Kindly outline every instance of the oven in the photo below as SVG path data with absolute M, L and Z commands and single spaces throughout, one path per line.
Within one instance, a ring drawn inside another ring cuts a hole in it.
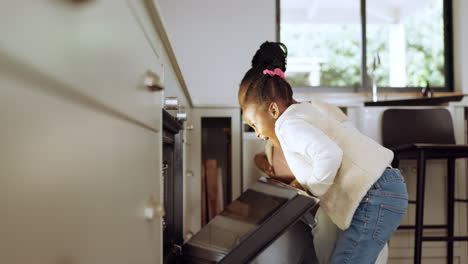
M 303 192 L 283 184 L 277 183 L 263 177 L 248 189 L 237 199 L 228 205 L 225 210 L 216 216 L 187 242 L 183 245 L 181 255 L 176 263 L 192 263 L 196 264 L 215 263 L 228 263 L 237 264 L 242 263 L 271 264 L 277 263 L 308 264 L 317 263 L 313 247 L 311 227 L 316 223 L 310 212 L 317 206 L 318 200 Z

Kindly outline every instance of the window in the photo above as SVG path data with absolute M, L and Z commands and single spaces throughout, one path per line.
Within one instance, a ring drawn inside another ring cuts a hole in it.
M 453 82 L 451 38 L 451 11 L 451 0 L 283 0 L 279 1 L 279 13 L 278 26 L 279 40 L 287 45 L 289 53 L 286 77 L 293 86 L 326 87 L 353 88 L 367 91 L 375 80 L 378 87 L 397 88 L 401 91 L 407 91 L 411 88 L 423 87 L 429 85 L 440 90 L 451 91 Z

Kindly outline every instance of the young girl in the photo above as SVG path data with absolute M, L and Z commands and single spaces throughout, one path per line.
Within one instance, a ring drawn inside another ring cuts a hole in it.
M 298 104 L 292 97 L 292 89 L 284 77 L 287 55 L 286 48 L 282 43 L 265 42 L 256 53 L 252 62 L 253 67 L 246 73 L 240 87 L 246 91 L 239 99 L 245 121 L 254 129 L 258 137 L 267 140 L 271 140 L 274 145 L 281 146 L 289 166 L 299 183 L 314 195 L 320 198 L 320 206 L 337 226 L 343 230 L 336 243 L 336 247 L 331 258 L 331 263 L 374 263 L 381 249 L 394 233 L 406 212 L 408 200 L 406 186 L 399 170 L 388 168 L 394 156 L 391 151 L 383 147 L 351 126 L 343 124 L 319 111 L 309 103 Z

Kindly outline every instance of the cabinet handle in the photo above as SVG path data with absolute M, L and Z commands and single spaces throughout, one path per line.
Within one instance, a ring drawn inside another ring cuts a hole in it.
M 164 221 L 165 211 L 164 206 L 160 203 L 156 201 L 155 200 L 153 196 L 149 197 L 144 209 L 144 214 L 145 218 L 149 221 L 151 221 L 156 217 L 161 217 Z
M 179 108 L 179 101 L 177 97 L 166 97 L 164 101 L 164 109 L 167 110 L 178 110 Z
M 186 121 L 187 119 L 187 113 L 183 112 L 180 112 L 176 114 L 176 118 L 181 121 Z
M 145 74 L 144 80 L 144 84 L 151 92 L 155 92 L 164 90 L 164 88 L 161 82 L 160 76 L 153 72 L 148 70 Z

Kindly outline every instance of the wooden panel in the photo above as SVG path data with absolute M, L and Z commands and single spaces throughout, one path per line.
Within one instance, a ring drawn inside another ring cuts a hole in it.
M 210 220 L 219 213 L 218 188 L 218 174 L 217 161 L 213 159 L 210 159 L 205 161 L 206 184 L 208 211 L 208 221 Z
M 202 184 L 201 191 L 201 225 L 203 226 L 208 222 L 207 219 L 207 198 L 206 183 L 206 173 L 205 164 L 202 164 L 201 181 L 201 186 Z

